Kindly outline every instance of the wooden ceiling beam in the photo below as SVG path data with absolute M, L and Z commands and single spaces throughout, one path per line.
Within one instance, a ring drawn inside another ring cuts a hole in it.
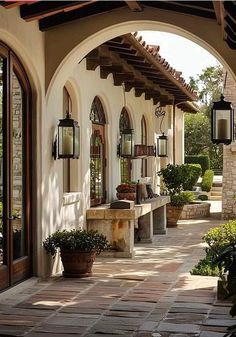
M 64 12 L 69 12 L 83 7 L 91 4 L 98 0 L 93 0 L 91 1 L 40 1 L 34 4 L 35 5 L 28 6 L 27 4 L 20 7 L 20 12 L 21 16 L 24 20 L 29 21 L 40 19 Z
M 77 9 L 66 12 L 58 13 L 49 17 L 46 17 L 42 19 L 40 19 L 39 23 L 39 27 L 41 31 L 46 31 L 52 28 L 61 24 L 88 17 L 91 17 L 95 15 L 102 14 L 106 13 L 111 11 L 125 6 L 125 2 L 121 1 L 96 1 L 98 2 L 89 1 L 91 2 L 87 5 Z
M 100 69 L 100 76 L 102 79 L 106 79 L 109 75 L 111 73 L 123 73 L 124 71 L 124 69 L 122 65 L 113 65 L 113 64 L 110 66 L 101 66 Z
M 169 1 L 144 1 L 144 7 L 150 7 L 162 9 L 167 10 L 174 12 L 181 13 L 198 16 L 207 18 L 215 20 L 215 16 L 214 9 L 212 8 L 207 8 L 203 6 L 200 5 L 201 2 L 197 1 L 193 1 L 189 2 L 191 3 L 190 5 L 188 1 L 175 1 L 177 2 Z
M 121 84 L 127 81 L 132 81 L 134 80 L 134 76 L 133 73 L 128 73 L 126 72 L 121 74 L 115 73 L 113 73 L 114 86 L 118 86 L 123 85 Z
M 144 87 L 142 88 L 135 88 L 135 97 L 141 97 L 142 94 L 146 92 L 146 88 Z
M 137 1 L 125 1 L 128 6 L 132 12 L 139 12 L 143 11 L 143 8 L 141 4 Z
M 137 51 L 134 49 L 120 48 L 119 46 L 115 47 L 117 46 L 108 46 L 109 48 L 109 50 L 113 51 L 120 54 L 121 55 L 136 55 Z
M 217 22 L 221 27 L 222 36 L 224 40 L 226 39 L 225 24 L 225 19 L 224 21 L 225 13 L 223 3 L 223 2 L 214 0 L 213 3 L 215 13 Z
M 20 7 L 18 6 L 28 3 L 24 1 L 0 1 L 0 5 L 7 9 L 10 9 L 16 7 Z
M 102 57 L 96 58 L 86 58 L 86 69 L 89 70 L 93 70 L 93 71 L 99 66 L 112 66 L 112 60 L 108 57 L 100 56 Z

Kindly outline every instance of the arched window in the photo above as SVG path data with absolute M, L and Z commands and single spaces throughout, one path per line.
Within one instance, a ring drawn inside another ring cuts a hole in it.
M 128 181 L 131 181 L 131 176 L 132 166 L 131 159 L 129 158 L 125 158 L 121 157 L 120 160 L 121 181 L 121 183 L 124 183 Z M 131 129 L 131 124 L 130 120 L 129 115 L 125 107 L 123 107 L 120 116 L 119 124 L 120 134 L 123 130 L 127 129 Z
M 64 159 L 63 162 L 63 192 L 69 192 L 71 191 L 70 187 L 71 183 L 70 170 L 70 159 Z M 72 101 L 68 91 L 64 85 L 63 90 L 63 117 L 61 118 L 65 118 L 68 111 L 70 114 L 72 111 Z
M 99 98 L 96 96 L 93 101 L 91 108 L 90 115 L 90 119 L 92 122 L 92 133 L 90 141 L 90 194 L 91 206 L 99 205 L 100 204 L 105 203 L 106 199 L 106 150 L 105 129 L 105 125 L 106 121 L 103 106 Z
M 142 116 L 141 123 L 141 144 L 143 145 L 147 145 L 147 128 L 146 121 L 144 116 Z M 147 159 L 142 159 L 141 166 L 141 177 L 146 177 L 147 175 Z
M 99 98 L 96 96 L 93 101 L 91 108 L 90 115 L 90 120 L 95 124 L 105 125 L 106 123 L 106 121 L 103 106 Z

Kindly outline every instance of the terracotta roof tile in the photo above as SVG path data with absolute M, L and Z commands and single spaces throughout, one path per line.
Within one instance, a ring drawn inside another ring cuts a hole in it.
M 172 67 L 170 65 L 166 59 L 161 57 L 159 53 L 160 49 L 160 45 L 154 46 L 156 45 L 149 45 L 143 40 L 142 36 L 139 36 L 137 31 L 131 35 L 139 42 L 141 46 L 145 47 L 145 48 L 155 60 L 159 62 L 173 77 L 176 80 L 186 89 L 192 94 L 196 94 L 189 84 L 188 85 L 183 77 L 181 77 L 182 73 L 181 71 L 178 71 Z

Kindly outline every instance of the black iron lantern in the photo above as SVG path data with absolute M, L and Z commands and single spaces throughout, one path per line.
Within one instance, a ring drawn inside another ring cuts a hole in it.
M 132 129 L 126 129 L 121 132 L 120 155 L 122 157 L 133 157 L 134 155 L 134 130 Z
M 163 131 L 162 135 L 157 138 L 157 156 L 160 157 L 166 157 L 168 156 L 167 152 L 168 148 L 168 138 L 164 133 Z
M 62 159 L 66 158 L 70 159 L 78 159 L 80 154 L 80 129 L 78 123 L 78 122 L 71 118 L 71 116 L 68 112 L 65 119 L 60 119 L 58 126 L 57 144 L 56 148 L 54 152 L 54 158 L 57 159 Z
M 221 101 L 214 102 L 213 105 L 211 113 L 211 130 L 212 142 L 215 144 L 221 144 L 229 145 L 234 139 L 234 135 L 233 131 L 234 125 L 234 110 L 233 110 L 231 102 L 226 101 L 225 102 L 224 97 L 222 93 L 220 100 Z

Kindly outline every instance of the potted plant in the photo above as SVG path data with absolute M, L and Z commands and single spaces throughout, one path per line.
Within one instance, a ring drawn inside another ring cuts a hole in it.
M 120 200 L 130 200 L 135 201 L 136 199 L 136 183 L 132 182 L 126 182 L 128 183 L 123 183 L 117 186 L 116 188 L 117 194 L 117 198 Z
M 54 258 L 59 248 L 62 262 L 64 268 L 63 275 L 66 277 L 86 277 L 92 275 L 91 269 L 96 256 L 100 254 L 101 252 L 110 248 L 110 246 L 105 236 L 93 230 L 88 231 L 79 229 L 75 229 L 69 230 L 63 229 L 65 230 L 58 230 L 45 239 L 43 243 L 43 246 L 47 253 L 52 255 Z
M 182 192 L 183 190 L 183 185 L 189 175 L 189 168 L 185 165 L 178 165 L 168 164 L 166 168 L 161 169 L 157 174 L 162 177 L 164 182 L 167 194 L 170 196 L 170 202 L 167 206 L 167 227 L 176 227 L 179 219 L 181 215 L 184 205 L 188 203 L 188 199 L 186 195 Z

